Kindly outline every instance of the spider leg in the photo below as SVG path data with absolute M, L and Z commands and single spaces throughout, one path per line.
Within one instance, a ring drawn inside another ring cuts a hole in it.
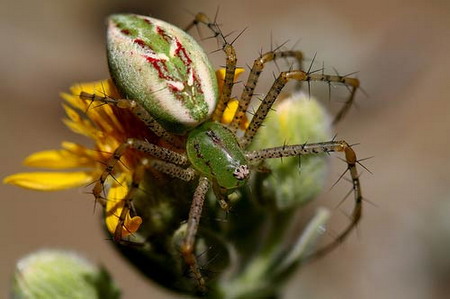
M 294 58 L 298 61 L 298 66 L 301 70 L 302 64 L 303 56 L 302 52 L 298 51 L 291 50 L 285 51 L 280 51 L 274 50 L 261 55 L 254 62 L 250 72 L 246 83 L 241 95 L 238 108 L 231 123 L 228 127 L 235 133 L 239 127 L 240 128 L 244 116 L 247 110 L 253 95 L 256 85 L 266 63 L 271 62 L 276 62 L 277 59 L 284 58 Z
M 131 186 L 127 194 L 123 199 L 119 199 L 120 203 L 124 203 L 121 213 L 117 216 L 119 220 L 114 232 L 113 240 L 120 243 L 124 234 L 134 231 L 126 227 L 125 222 L 127 216 L 132 207 L 132 202 L 138 189 L 146 170 L 152 168 L 177 178 L 187 181 L 192 180 L 195 176 L 195 171 L 190 168 L 186 169 L 176 165 L 186 165 L 188 160 L 186 156 L 162 147 L 157 146 L 146 141 L 130 138 L 119 146 L 118 146 L 110 158 L 106 162 L 106 168 L 95 185 L 92 192 L 97 202 L 99 201 L 106 206 L 106 199 L 102 195 L 107 178 L 113 174 L 115 167 L 127 149 L 134 149 L 147 154 L 155 158 L 150 160 L 146 158 L 142 159 L 136 168 L 133 172 Z M 114 209 L 108 213 L 114 213 Z
M 270 90 L 267 94 L 258 108 L 250 123 L 250 124 L 240 142 L 241 146 L 244 148 L 251 142 L 267 115 L 278 96 L 288 81 L 292 80 L 309 82 L 314 81 L 319 81 L 331 83 L 332 82 L 343 84 L 351 89 L 351 93 L 347 101 L 348 105 L 344 106 L 338 114 L 339 119 L 335 119 L 335 122 L 342 118 L 342 117 L 347 111 L 353 101 L 355 93 L 359 85 L 358 79 L 343 76 L 322 74 L 312 74 L 299 70 L 293 70 L 295 71 L 281 72 L 280 74 L 273 84 Z
M 205 292 L 205 280 L 200 272 L 197 260 L 195 253 L 195 242 L 196 236 L 198 229 L 203 207 L 204 202 L 207 191 L 209 190 L 210 184 L 209 180 L 205 177 L 200 177 L 198 185 L 194 193 L 193 200 L 190 209 L 189 216 L 187 224 L 187 229 L 186 234 L 182 242 L 181 247 L 181 251 L 183 258 L 185 262 L 189 267 L 194 276 L 198 283 L 200 292 Z
M 355 152 L 347 142 L 343 141 L 330 141 L 328 142 L 316 143 L 297 145 L 287 145 L 279 147 L 270 148 L 247 152 L 246 156 L 249 162 L 256 162 L 266 159 L 305 155 L 310 154 L 314 154 L 334 152 L 339 152 L 344 153 L 345 158 L 353 187 L 354 199 L 355 203 L 353 209 L 351 222 L 338 236 L 334 241 L 316 251 L 307 258 L 310 260 L 323 256 L 335 248 L 344 241 L 357 225 L 362 217 L 362 202 L 363 200 L 360 181 L 356 165 L 358 162 Z
M 127 149 L 135 149 L 144 153 L 146 153 L 158 159 L 172 163 L 182 165 L 187 163 L 187 157 L 183 155 L 162 147 L 157 146 L 148 142 L 133 138 L 129 138 L 127 141 L 118 146 L 110 158 L 106 161 L 106 165 L 105 169 L 95 184 L 92 191 L 96 202 L 99 202 L 105 205 L 105 199 L 102 195 L 107 178 L 113 174 L 116 165 Z M 157 160 L 152 160 L 149 165 L 152 167 Z
M 178 178 L 184 181 L 190 181 L 195 177 L 196 173 L 194 169 L 192 168 L 183 168 L 171 163 L 169 163 L 162 161 L 157 160 L 153 160 L 149 163 L 153 168 L 161 172 L 176 178 Z
M 229 212 L 231 208 L 230 204 L 226 195 L 226 189 L 221 188 L 217 183 L 213 183 L 212 186 L 213 191 L 215 196 L 218 201 L 221 208 L 223 210 L 226 212 Z
M 140 160 L 138 165 L 133 173 L 132 177 L 132 181 L 129 190 L 124 198 L 120 199 L 120 206 L 123 202 L 123 207 L 121 211 L 120 215 L 118 215 L 118 222 L 115 229 L 113 236 L 113 241 L 118 242 L 123 242 L 123 234 L 129 234 L 134 232 L 134 230 L 126 226 L 125 223 L 126 218 L 130 211 L 133 210 L 132 202 L 139 188 L 140 183 L 144 176 L 145 172 L 149 167 L 149 160 L 145 158 Z M 107 215 L 114 214 L 116 209 L 115 208 L 107 212 Z
M 180 247 L 181 253 L 185 262 L 188 266 L 198 284 L 199 291 L 204 292 L 205 290 L 205 281 L 201 273 L 194 250 L 196 235 L 199 226 L 203 205 L 207 191 L 209 190 L 210 184 L 209 180 L 205 177 L 201 177 L 194 193 L 193 200 L 190 209 L 186 232 Z M 195 170 L 191 168 L 185 169 L 173 164 L 157 160 L 154 160 L 150 162 L 153 168 L 174 177 L 176 177 L 185 181 L 191 181 L 195 176 Z
M 82 91 L 79 96 L 80 99 L 89 101 L 94 102 L 98 102 L 101 104 L 109 104 L 121 109 L 127 109 L 131 111 L 134 115 L 144 122 L 147 127 L 159 137 L 163 138 L 165 140 L 174 145 L 178 145 L 179 143 L 178 139 L 172 134 L 167 131 L 158 123 L 156 119 L 151 116 L 146 109 L 143 108 L 140 104 L 133 100 L 125 99 L 116 99 L 111 97 L 107 95 L 103 95 L 93 94 Z
M 201 13 L 197 13 L 193 21 L 186 27 L 186 31 L 199 24 L 203 24 L 209 28 L 213 33 L 214 37 L 217 38 L 222 51 L 226 54 L 226 69 L 223 87 L 221 92 L 217 106 L 212 116 L 212 119 L 219 122 L 225 110 L 230 99 L 232 88 L 233 87 L 237 61 L 236 53 L 232 43 L 228 43 L 220 28 L 216 21 L 212 22 L 210 20 L 205 14 L 200 12 Z
M 206 26 L 213 34 L 212 38 L 216 38 L 220 46 L 222 46 L 222 47 L 227 44 L 225 37 L 217 23 L 217 13 L 214 20 L 213 23 L 205 13 L 200 12 L 195 15 L 195 16 L 193 20 L 189 25 L 184 28 L 184 31 L 188 32 L 195 26 L 196 28 L 200 24 L 202 24 Z
M 219 97 L 219 100 L 215 110 L 212 116 L 212 120 L 220 121 L 230 99 L 231 94 L 234 83 L 234 79 L 235 75 L 237 59 L 236 54 L 234 48 L 231 44 L 226 44 L 223 49 L 226 55 L 226 69 L 224 81 L 221 93 Z

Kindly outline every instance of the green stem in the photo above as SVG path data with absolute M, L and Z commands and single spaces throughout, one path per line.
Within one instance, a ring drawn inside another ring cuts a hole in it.
M 257 255 L 252 257 L 250 261 L 243 267 L 244 271 L 230 275 L 228 279 L 223 280 L 220 285 L 224 299 L 253 298 L 259 297 L 268 298 L 278 298 L 278 292 L 279 286 L 270 285 L 270 280 L 267 279 L 268 273 L 273 266 L 283 247 L 279 245 L 284 243 L 282 243 L 293 217 L 294 213 L 292 211 L 286 212 L 278 212 L 271 212 L 267 217 L 271 223 L 267 237 L 264 240 L 261 249 Z
M 280 262 L 280 257 L 285 249 L 282 245 L 294 213 L 290 212 L 274 214 L 271 216 L 272 224 L 269 235 L 265 240 L 262 249 L 257 256 L 250 260 L 241 273 L 234 273 L 229 280 L 224 280 L 219 283 L 223 299 L 266 298 L 279 298 L 278 292 L 283 283 L 289 275 L 310 252 L 320 236 L 322 228 L 326 223 L 329 217 L 329 211 L 322 208 L 316 214 L 292 248 Z

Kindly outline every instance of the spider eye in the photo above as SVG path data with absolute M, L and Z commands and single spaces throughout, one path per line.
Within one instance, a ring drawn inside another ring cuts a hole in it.
M 234 170 L 233 175 L 236 179 L 240 180 L 244 180 L 244 179 L 248 178 L 248 177 L 250 173 L 248 166 L 244 164 L 239 166 Z

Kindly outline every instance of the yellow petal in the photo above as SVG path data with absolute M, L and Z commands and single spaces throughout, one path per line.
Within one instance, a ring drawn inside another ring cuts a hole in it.
M 70 88 L 72 94 L 62 93 L 61 95 L 65 101 L 66 101 L 72 106 L 80 110 L 88 115 L 93 121 L 97 121 L 101 120 L 106 116 L 103 114 L 109 115 L 113 114 L 110 105 L 102 105 L 98 106 L 90 101 L 86 100 L 80 99 L 79 95 L 83 92 L 91 94 L 95 94 L 99 96 L 108 96 L 114 98 L 120 98 L 120 95 L 112 81 L 113 80 L 108 79 L 108 80 L 97 81 L 93 82 L 76 84 Z
M 116 229 L 119 224 L 119 218 L 121 214 L 125 204 L 123 200 L 126 196 L 129 190 L 128 185 L 131 180 L 131 175 L 129 173 L 120 175 L 117 179 L 118 183 L 114 183 L 109 192 L 107 197 L 108 199 L 106 205 L 106 217 L 105 221 L 108 229 L 111 234 L 114 234 Z M 125 237 L 136 232 L 139 228 L 142 222 L 142 218 L 138 216 L 131 217 L 129 213 L 127 213 L 122 229 L 121 236 Z
M 230 124 L 238 108 L 238 105 L 239 103 L 237 99 L 231 99 L 228 103 L 222 116 L 221 123 L 226 125 Z
M 88 157 L 90 160 L 95 161 L 99 161 L 101 156 L 101 152 L 100 154 L 99 151 L 88 148 L 79 144 L 67 141 L 63 141 L 61 144 L 61 147 L 69 152 L 74 155 L 84 157 Z
M 89 109 L 87 112 L 87 116 L 98 126 L 101 131 L 108 133 L 114 132 L 118 131 L 121 127 L 120 123 L 115 116 L 111 106 L 107 105 L 103 105 L 97 108 Z
M 101 103 L 92 103 L 92 101 L 80 99 L 79 95 L 84 92 L 101 96 L 107 96 L 113 98 L 120 98 L 120 95 L 112 80 L 105 80 L 88 83 L 78 84 L 71 87 L 71 94 L 62 93 L 61 95 L 66 102 L 72 106 L 63 105 L 70 120 L 65 119 L 64 122 L 72 131 L 89 137 L 97 141 L 105 135 L 123 135 L 126 133 L 123 128 L 122 124 L 117 117 L 115 111 L 111 105 L 104 105 Z M 87 116 L 88 120 L 80 117 L 80 113 L 70 107 L 75 108 Z
M 40 191 L 53 191 L 60 190 L 82 186 L 92 182 L 93 178 L 91 174 L 86 172 L 35 172 L 31 173 L 20 173 L 9 176 L 3 179 L 3 183 L 7 184 L 11 184 L 28 189 Z
M 230 124 L 233 119 L 235 115 L 239 105 L 239 101 L 236 99 L 231 99 L 228 103 L 223 114 L 220 122 L 226 125 Z M 243 119 L 240 125 L 240 129 L 244 131 L 248 128 L 250 122 L 249 121 L 246 114 L 243 114 Z
M 225 77 L 226 70 L 225 68 L 221 68 L 217 70 L 216 71 L 216 75 L 218 83 L 219 89 L 219 91 L 222 90 L 223 84 Z
M 236 67 L 235 74 L 235 79 L 239 79 L 238 78 L 241 74 L 245 72 L 245 69 L 243 68 L 238 67 L 237 69 Z
M 72 95 L 67 93 L 60 93 L 60 96 L 68 103 L 73 107 L 82 110 L 80 111 L 85 111 L 86 107 L 86 103 L 77 96 Z
M 102 80 L 93 82 L 77 84 L 73 85 L 70 89 L 72 94 L 76 96 L 80 95 L 82 91 L 92 94 L 101 95 L 99 96 L 106 95 L 114 98 L 118 98 L 120 96 L 117 90 L 117 89 L 111 79 L 106 79 L 108 80 Z
M 67 105 L 63 104 L 63 108 L 65 109 L 66 114 L 69 118 L 70 119 L 75 122 L 79 122 L 81 119 L 80 115 L 73 109 Z
M 54 169 L 64 169 L 84 167 L 95 167 L 96 163 L 94 159 L 90 159 L 88 156 L 84 156 L 76 154 L 64 149 L 60 150 L 52 150 L 37 152 L 30 155 L 23 161 L 24 165 L 31 167 L 43 168 Z
M 92 151 L 92 150 L 85 147 L 76 143 L 68 141 L 62 141 L 61 144 L 62 148 L 77 154 L 83 153 L 86 151 Z
M 83 120 L 79 122 L 75 122 L 71 120 L 67 119 L 63 119 L 63 123 L 68 127 L 74 132 L 91 138 L 93 139 L 97 139 L 98 135 L 101 134 L 95 127 L 93 127 L 89 120 L 83 119 Z

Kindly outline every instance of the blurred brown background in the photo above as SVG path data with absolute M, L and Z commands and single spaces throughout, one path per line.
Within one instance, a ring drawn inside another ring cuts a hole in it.
M 225 31 L 248 29 L 236 44 L 240 64 L 252 63 L 260 48 L 269 49 L 271 33 L 275 42 L 290 40 L 311 59 L 316 51 L 318 61 L 324 61 L 330 73 L 332 65 L 343 74 L 356 71 L 370 97 L 357 96 L 358 105 L 336 129 L 340 138 L 361 144 L 356 148 L 360 157 L 376 156 L 365 163 L 374 174 L 364 173 L 362 177 L 363 191 L 376 206 L 366 205 L 364 218 L 358 230 L 344 245 L 322 260 L 304 268 L 290 281 L 285 298 L 448 298 L 450 286 L 450 162 L 448 151 L 450 144 L 450 4 L 449 0 L 419 1 L 404 0 L 244 1 L 230 0 L 221 4 L 219 20 Z M 99 1 L 1 0 L 0 18 L 2 39 L 0 60 L 1 72 L 0 88 L 3 103 L 0 107 L 1 176 L 27 170 L 19 165 L 26 155 L 39 150 L 58 148 L 61 140 L 87 141 L 72 133 L 60 123 L 63 113 L 58 95 L 73 83 L 100 79 L 108 77 L 104 45 L 105 16 L 114 12 L 133 12 L 148 14 L 184 27 L 192 17 L 187 11 L 204 11 L 213 17 L 219 1 L 143 1 L 105 0 Z M 102 233 L 97 215 L 93 215 L 91 197 L 83 193 L 84 189 L 50 193 L 27 191 L 11 186 L 1 186 L 0 231 L 0 297 L 7 295 L 11 271 L 17 258 L 40 248 L 64 248 L 76 250 L 95 262 L 106 265 L 122 289 L 125 298 L 177 298 L 148 282 L 127 265 L 114 251 Z M 342 194 L 333 190 L 324 194 L 325 202 L 333 207 Z M 338 163 L 330 173 L 330 184 L 337 178 L 344 166 Z M 219 53 L 211 56 L 216 66 L 223 64 L 223 56 Z M 312 93 L 327 98 L 316 83 Z M 272 78 L 269 73 L 263 84 L 267 88 Z

